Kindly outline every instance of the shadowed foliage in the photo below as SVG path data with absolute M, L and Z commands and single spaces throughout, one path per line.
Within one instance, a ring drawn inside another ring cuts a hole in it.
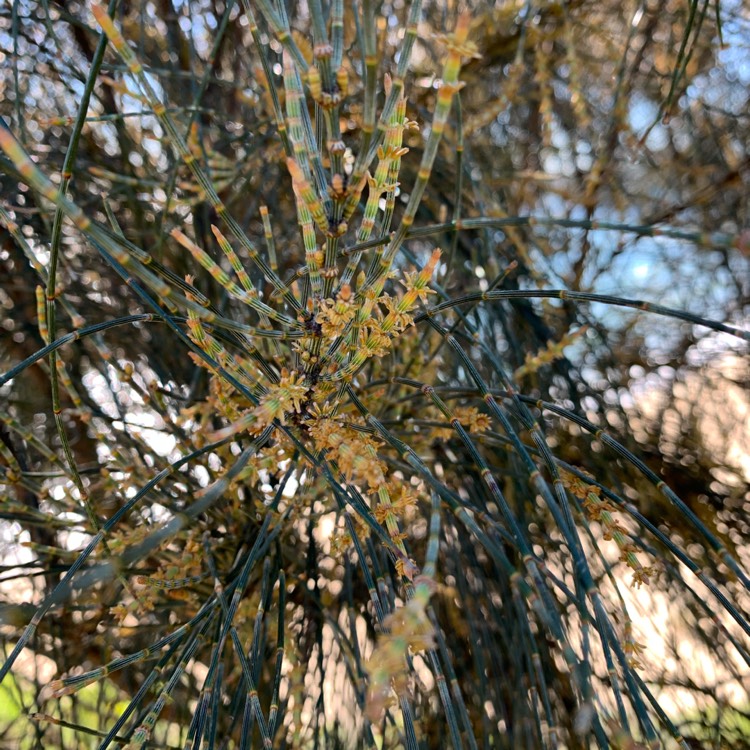
M 16 0 L 0 12 L 0 537 L 0 744 L 12 748 L 541 748 L 746 747 L 750 736 L 748 611 L 750 248 L 748 224 L 748 16 L 743 3 L 483 2 L 210 1 L 89 4 Z

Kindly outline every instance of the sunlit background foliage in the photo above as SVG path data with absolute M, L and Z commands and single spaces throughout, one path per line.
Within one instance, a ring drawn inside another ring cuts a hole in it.
M 747 747 L 750 742 L 748 580 L 750 400 L 747 332 L 750 309 L 750 17 L 741 1 L 407 2 L 109 2 L 109 13 L 145 72 L 140 79 L 102 35 L 89 3 L 15 0 L 0 8 L 0 107 L 6 156 L 0 156 L 0 744 L 6 748 L 338 747 Z M 82 210 L 78 219 L 32 172 L 23 152 Z M 405 100 L 373 135 L 371 125 L 403 82 Z M 450 49 L 461 59 L 460 87 L 450 85 Z M 450 39 L 466 6 L 468 41 Z M 189 165 L 192 160 L 209 179 L 215 200 Z M 233 235 L 220 204 L 247 239 Z M 181 157 L 169 121 L 190 155 Z

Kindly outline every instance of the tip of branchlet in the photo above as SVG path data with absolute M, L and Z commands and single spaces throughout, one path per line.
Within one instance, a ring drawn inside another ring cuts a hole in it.
M 211 230 L 217 240 L 217 241 L 221 242 L 226 241 L 226 237 L 216 225 L 211 224 Z
M 256 419 L 255 415 L 251 413 L 242 417 L 236 422 L 224 428 L 206 434 L 206 437 L 209 442 L 217 442 L 231 437 L 243 431 L 251 428 Z
M 304 181 L 304 175 L 301 168 L 297 163 L 294 158 L 288 157 L 286 161 L 287 168 L 294 183 L 296 183 Z
M 424 272 L 429 274 L 431 276 L 438 264 L 441 257 L 442 253 L 441 249 L 437 248 L 432 252 L 430 259 L 424 268 Z
M 384 76 L 384 90 L 387 97 L 389 95 L 392 88 L 392 78 L 389 73 L 386 72 Z
M 193 244 L 191 240 L 178 228 L 173 228 L 170 232 L 170 234 L 175 240 L 181 244 L 186 247 Z
M 120 44 L 124 44 L 124 41 L 115 25 L 113 20 L 108 13 L 105 7 L 94 0 L 90 7 L 96 21 L 102 30 L 110 40 L 116 47 Z
M 64 681 L 60 679 L 56 679 L 44 686 L 40 692 L 38 698 L 38 703 L 40 704 L 50 699 L 56 699 L 73 692 L 71 688 L 66 688 Z
M 102 25 L 101 18 L 108 18 L 108 15 L 104 7 L 94 0 L 90 5 L 92 13 L 99 24 Z
M 471 14 L 468 8 L 464 8 L 459 15 L 454 31 L 455 36 L 457 41 L 463 42 L 467 39 L 471 23 Z

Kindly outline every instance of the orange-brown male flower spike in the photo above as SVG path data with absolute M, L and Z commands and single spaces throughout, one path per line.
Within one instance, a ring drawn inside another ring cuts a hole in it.
M 427 285 L 431 278 L 441 256 L 441 251 L 437 248 L 432 254 L 430 259 L 423 269 L 419 272 L 409 272 L 405 273 L 405 281 L 401 282 L 407 287 L 407 292 L 402 302 L 408 301 L 407 303 L 410 308 L 417 299 L 426 302 L 429 294 L 435 294 L 434 290 L 429 289 Z
M 335 338 L 343 333 L 345 329 L 356 313 L 350 286 L 344 283 L 335 300 L 329 299 L 322 301 L 320 311 L 317 316 L 317 321 L 321 326 L 323 335 L 329 338 Z
M 297 413 L 301 412 L 301 405 L 307 395 L 307 388 L 304 384 L 304 376 L 295 372 L 289 372 L 285 367 L 281 372 L 279 383 L 270 387 L 267 393 L 262 397 L 258 406 L 254 411 L 257 420 L 256 429 L 264 427 L 271 423 L 274 419 L 278 419 L 283 425 L 285 413 L 293 411 Z
M 458 18 L 453 34 L 439 34 L 435 35 L 436 39 L 445 45 L 450 55 L 460 58 L 480 58 L 481 56 L 475 43 L 467 40 L 470 29 L 471 17 L 468 11 L 463 11 Z

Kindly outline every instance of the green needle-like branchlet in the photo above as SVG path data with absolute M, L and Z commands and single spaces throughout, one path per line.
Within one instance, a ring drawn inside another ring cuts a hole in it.
M 11 115 L 0 122 L 3 199 L 0 214 L 0 309 L 0 534 L 11 542 L 0 571 L 0 688 L 31 712 L 38 745 L 60 748 L 79 738 L 99 748 L 404 747 L 575 747 L 741 746 L 725 716 L 742 715 L 681 656 L 684 644 L 734 691 L 750 662 L 745 494 L 736 460 L 748 341 L 743 292 L 748 240 L 737 188 L 745 177 L 741 136 L 717 103 L 699 104 L 718 59 L 702 30 L 722 31 L 707 9 L 692 5 L 683 21 L 668 9 L 484 4 L 454 9 L 450 4 L 245 0 L 213 9 L 191 0 L 166 9 L 114 2 L 91 5 L 97 38 L 85 10 L 15 2 L 9 18 Z M 691 295 L 664 286 L 658 254 L 691 269 Z M 676 709 L 670 690 L 695 702 L 695 716 Z M 56 110 L 36 112 L 29 100 L 55 101 Z M 659 113 L 659 125 L 638 125 L 650 108 Z M 704 186 L 721 174 L 721 198 Z M 739 420 L 718 419 L 715 400 Z M 0 715 L 0 737 L 18 742 Z

